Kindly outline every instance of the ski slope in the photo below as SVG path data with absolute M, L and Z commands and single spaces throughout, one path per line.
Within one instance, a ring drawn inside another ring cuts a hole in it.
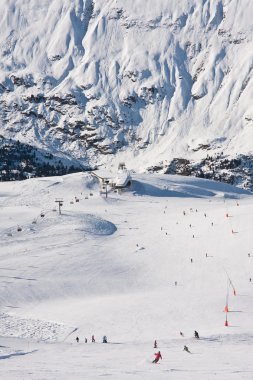
M 131 190 L 121 193 L 110 191 L 106 199 L 98 184 L 87 172 L 61 177 L 29 179 L 21 182 L 0 183 L 0 236 L 1 240 L 0 261 L 0 351 L 1 379 L 61 380 L 110 378 L 117 380 L 210 379 L 253 379 L 253 369 L 251 347 L 253 342 L 252 327 L 253 305 L 253 257 L 252 225 L 253 221 L 253 197 L 251 193 L 225 184 L 193 178 L 163 175 L 134 174 Z M 164 359 L 156 365 L 152 364 L 155 338 Z M 224 311 L 228 291 L 228 327 L 224 326 L 226 315 Z M 60 216 L 55 199 L 63 198 L 62 212 Z M 200 333 L 200 341 L 193 338 L 194 329 Z M 107 335 L 109 344 L 101 344 L 103 335 Z M 188 346 L 191 354 L 183 351 L 184 344 Z M 96 344 L 91 343 L 92 334 L 96 339 Z M 75 337 L 81 338 L 76 344 Z M 86 336 L 88 343 L 83 343 Z

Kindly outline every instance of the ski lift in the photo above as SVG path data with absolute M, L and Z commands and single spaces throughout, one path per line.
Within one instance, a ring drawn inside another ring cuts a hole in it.
M 90 196 L 93 196 L 93 193 L 90 193 Z
M 61 208 L 63 205 L 63 199 L 61 198 L 56 198 L 55 202 L 58 203 L 59 209 L 59 216 L 61 213 Z
M 19 232 L 23 231 L 22 230 L 22 229 L 19 225 L 17 228 L 18 233 Z
M 43 218 L 45 217 L 45 213 L 41 212 L 40 216 Z
M 126 166 L 125 162 L 120 162 L 118 166 L 118 170 L 126 170 Z
M 32 222 L 32 224 L 36 224 L 37 222 L 35 218 Z

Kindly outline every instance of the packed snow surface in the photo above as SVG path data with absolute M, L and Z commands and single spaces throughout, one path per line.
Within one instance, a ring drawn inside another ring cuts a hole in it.
M 17 379 L 46 380 L 99 379 L 104 377 L 117 380 L 158 379 L 193 380 L 237 380 L 253 378 L 252 350 L 253 282 L 253 245 L 252 236 L 253 214 L 253 197 L 251 193 L 231 186 L 206 180 L 175 176 L 134 174 L 131 189 L 121 192 L 109 191 L 107 199 L 104 191 L 90 174 L 81 173 L 62 177 L 30 179 L 22 182 L 0 183 L 0 237 L 1 241 L 0 262 L 0 350 L 1 378 L 8 380 Z M 163 358 L 158 364 L 152 364 L 153 354 L 159 349 Z M 61 214 L 58 213 L 57 199 L 63 199 Z M 199 341 L 192 336 L 195 329 L 200 333 Z M 109 344 L 102 344 L 103 335 L 107 336 Z M 91 335 L 95 335 L 96 343 L 91 343 Z M 158 349 L 153 349 L 154 339 L 158 344 Z M 182 350 L 185 344 L 191 353 Z M 223 312 L 226 305 L 229 313 Z M 78 344 L 75 339 L 77 335 L 80 340 Z

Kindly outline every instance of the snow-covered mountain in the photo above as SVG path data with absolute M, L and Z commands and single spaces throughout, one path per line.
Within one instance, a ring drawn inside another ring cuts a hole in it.
M 167 171 L 172 160 L 178 158 L 201 163 L 206 156 L 217 157 L 222 161 L 243 157 L 252 166 L 253 136 L 252 76 L 253 70 L 253 26 L 252 22 L 253 4 L 251 0 L 107 0 L 1 0 L 0 8 L 0 132 L 4 138 L 17 140 L 47 151 L 57 156 L 78 160 L 87 167 L 104 164 L 110 165 L 125 160 L 131 168 L 140 171 L 159 166 L 162 171 Z M 224 165 L 216 170 L 222 173 Z M 211 177 L 215 168 L 210 168 Z

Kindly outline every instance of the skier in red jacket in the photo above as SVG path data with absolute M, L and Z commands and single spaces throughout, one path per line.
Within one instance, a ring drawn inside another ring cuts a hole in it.
M 155 356 L 155 360 L 154 358 L 153 363 L 156 363 L 160 360 L 158 359 L 162 359 L 162 356 L 159 350 L 158 352 L 154 354 Z

